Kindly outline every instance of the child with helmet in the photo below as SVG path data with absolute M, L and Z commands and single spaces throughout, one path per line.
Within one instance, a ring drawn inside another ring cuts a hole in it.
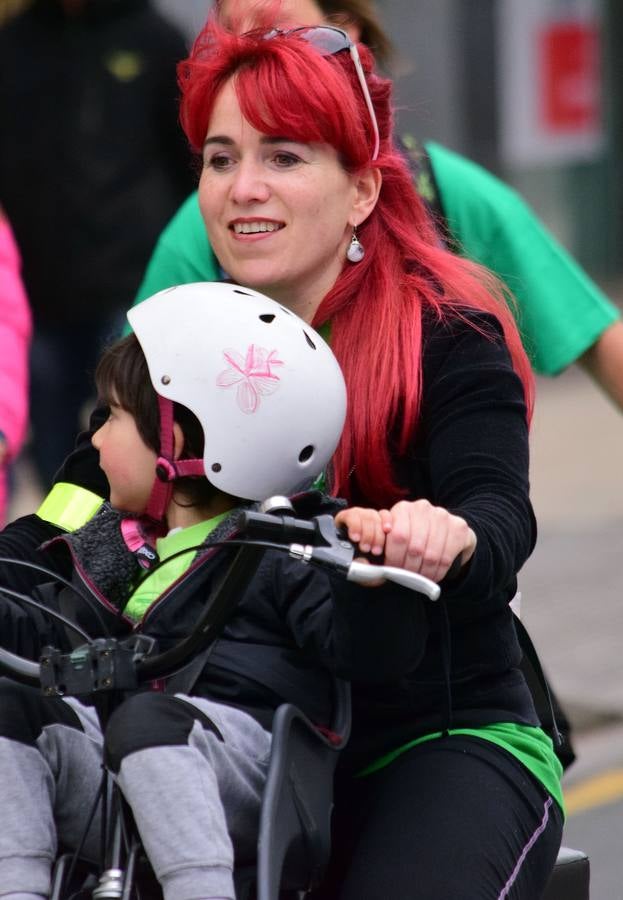
M 106 624 L 115 637 L 136 631 L 155 639 L 161 651 L 189 634 L 229 557 L 216 547 L 235 532 L 238 509 L 277 493 L 292 494 L 310 485 L 328 463 L 340 436 L 347 403 L 340 367 L 320 335 L 290 311 L 253 290 L 215 283 L 188 285 L 160 292 L 128 313 L 133 333 L 105 351 L 96 374 L 98 389 L 111 414 L 92 439 L 111 487 L 111 498 L 84 527 L 46 544 L 47 554 L 71 555 L 75 584 L 41 586 L 39 596 L 49 607 L 73 612 L 75 620 L 90 636 L 101 634 Z M 74 698 L 44 697 L 39 690 L 4 679 L 0 682 L 0 797 L 7 827 L 0 830 L 0 881 L 3 897 L 31 900 L 47 896 L 57 843 L 76 848 L 97 793 L 104 759 L 131 807 L 147 853 L 167 900 L 233 897 L 233 859 L 254 858 L 261 798 L 270 750 L 272 713 L 281 702 L 293 702 L 320 726 L 330 724 L 334 673 L 375 681 L 395 677 L 401 662 L 384 629 L 406 628 L 403 614 L 378 617 L 379 601 L 391 606 L 396 590 L 364 592 L 268 550 L 253 581 L 227 621 L 194 683 L 181 693 L 152 690 L 131 693 L 111 716 L 103 734 L 95 708 Z M 379 512 L 358 510 L 339 519 L 376 549 L 382 548 L 385 523 Z M 336 503 L 315 492 L 300 495 L 297 512 L 337 511 Z M 30 653 L 35 637 L 68 649 L 69 635 L 52 625 L 29 630 Z M 97 814 L 88 828 L 84 853 L 97 859 L 100 820 Z M 423 611 L 411 594 L 408 607 L 413 633 L 417 633 Z M 2 643 L 19 654 L 23 622 Z M 409 641 L 409 654 L 416 653 L 417 641 Z

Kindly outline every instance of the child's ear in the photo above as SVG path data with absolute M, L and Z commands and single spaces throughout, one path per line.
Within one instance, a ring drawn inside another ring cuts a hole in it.
M 184 449 L 185 440 L 181 426 L 177 422 L 173 422 L 173 436 L 174 440 L 173 455 L 174 460 L 179 460 Z

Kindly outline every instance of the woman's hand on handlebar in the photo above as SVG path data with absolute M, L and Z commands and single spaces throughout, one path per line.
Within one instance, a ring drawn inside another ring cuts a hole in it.
M 441 582 L 456 558 L 460 557 L 462 567 L 472 558 L 477 542 L 476 535 L 463 518 L 452 514 L 442 507 L 436 507 L 426 500 L 400 501 L 391 508 L 391 528 L 386 534 L 384 553 L 385 564 L 421 574 L 435 582 Z

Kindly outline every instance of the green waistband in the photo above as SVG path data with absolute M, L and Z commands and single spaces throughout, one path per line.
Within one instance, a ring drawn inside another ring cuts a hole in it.
M 551 739 L 541 728 L 515 723 L 495 723 L 478 727 L 449 729 L 448 735 L 463 735 L 472 736 L 496 744 L 520 761 L 543 786 L 559 805 L 564 815 L 564 799 L 561 785 L 562 767 L 555 753 Z M 443 732 L 436 732 L 415 738 L 375 760 L 358 773 L 358 777 L 368 776 L 389 765 L 409 750 L 423 743 L 433 741 L 442 737 Z

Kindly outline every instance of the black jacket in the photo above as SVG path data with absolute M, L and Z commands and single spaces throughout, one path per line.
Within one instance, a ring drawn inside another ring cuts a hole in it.
M 275 707 L 286 701 L 298 705 L 314 722 L 326 726 L 332 721 L 333 675 L 373 682 L 391 679 L 413 664 L 424 643 L 424 601 L 405 589 L 365 590 L 340 581 L 332 583 L 327 575 L 275 551 L 267 551 L 247 591 L 237 600 L 191 692 L 246 709 L 269 729 Z M 138 632 L 154 638 L 160 653 L 187 637 L 199 619 L 210 593 L 232 556 L 231 551 L 208 545 L 235 536 L 237 513 L 233 513 L 208 536 L 205 549 L 198 553 L 189 569 L 149 606 L 138 624 L 124 614 L 124 607 L 138 582 L 141 571 L 134 553 L 127 549 L 120 532 L 120 515 L 106 503 L 91 521 L 76 532 L 56 538 L 45 548 L 47 556 L 70 555 L 75 589 L 59 583 L 43 584 L 34 595 L 49 608 L 61 611 L 92 637 L 104 636 L 102 621 L 114 638 Z M 315 492 L 298 498 L 296 509 L 299 515 L 335 512 L 340 506 Z M 45 626 L 41 637 L 67 650 L 73 642 L 61 626 Z M 19 643 L 24 630 L 19 619 L 19 631 L 6 624 L 2 644 L 18 653 L 24 649 Z M 40 616 L 35 612 L 34 625 L 40 629 Z M 394 614 L 380 616 L 380 609 Z M 28 650 L 34 649 L 30 635 Z
M 62 327 L 64 322 L 75 320 L 94 323 L 130 306 L 158 234 L 197 180 L 190 167 L 190 156 L 178 119 L 175 64 L 188 54 L 183 36 L 144 0 L 86 0 L 83 13 L 69 17 L 63 14 L 58 0 L 39 0 L 0 29 L 0 200 L 10 218 L 23 259 L 23 276 L 37 323 Z
M 452 727 L 470 727 L 497 722 L 539 724 L 532 698 L 520 668 L 522 657 L 509 604 L 517 589 L 517 574 L 536 543 L 536 523 L 529 497 L 528 462 L 528 429 L 522 384 L 515 373 L 497 320 L 493 316 L 465 311 L 467 321 L 453 316 L 442 324 L 430 313 L 423 320 L 423 379 L 422 416 L 407 455 L 395 458 L 396 469 L 410 498 L 424 498 L 465 518 L 477 535 L 476 552 L 458 579 L 443 585 L 442 598 L 437 604 L 426 604 L 427 645 L 415 668 L 389 686 L 353 685 L 353 734 L 349 750 L 355 766 L 416 736 Z

